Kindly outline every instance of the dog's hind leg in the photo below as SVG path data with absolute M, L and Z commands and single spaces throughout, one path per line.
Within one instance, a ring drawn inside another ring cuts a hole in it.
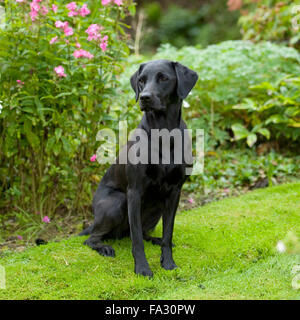
M 84 244 L 87 245 L 94 250 L 95 250 L 100 254 L 104 256 L 113 257 L 115 257 L 115 252 L 113 248 L 109 245 L 106 245 L 101 242 L 102 238 L 102 236 L 92 234 L 90 238 L 85 241 Z
M 78 236 L 82 236 L 91 234 L 93 228 L 93 224 L 91 225 L 85 229 L 81 231 L 78 235 Z
M 113 230 L 122 224 L 124 220 L 124 208 L 126 204 L 123 200 L 126 200 L 124 193 L 119 193 L 112 196 L 108 196 L 104 199 L 95 204 L 94 210 L 95 214 L 95 219 L 92 228 L 90 237 L 84 242 L 84 244 L 97 251 L 100 255 L 114 257 L 115 253 L 114 249 L 109 245 L 103 244 L 102 241 L 105 235 L 109 234 Z

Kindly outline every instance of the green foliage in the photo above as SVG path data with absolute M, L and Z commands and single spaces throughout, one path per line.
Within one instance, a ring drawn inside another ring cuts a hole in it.
M 276 83 L 272 84 L 268 82 L 264 82 L 258 85 L 250 87 L 251 91 L 251 94 L 249 98 L 245 98 L 242 103 L 233 107 L 233 109 L 244 110 L 250 115 L 247 123 L 253 127 L 250 133 L 243 125 L 239 124 L 232 125 L 236 140 L 240 139 L 247 138 L 247 142 L 250 147 L 255 143 L 257 139 L 256 134 L 258 133 L 270 139 L 270 129 L 276 139 L 279 139 L 283 136 L 293 141 L 297 141 L 300 136 L 300 91 L 299 93 L 300 77 L 288 78 L 279 79 Z M 266 127 L 266 126 L 270 127 L 269 131 Z
M 173 250 L 175 260 L 179 268 L 169 272 L 160 267 L 160 247 L 145 242 L 146 255 L 154 274 L 153 280 L 133 274 L 134 267 L 130 239 L 112 240 L 107 242 L 116 249 L 116 258 L 109 258 L 101 256 L 95 251 L 83 245 L 84 237 L 75 237 L 59 242 L 52 242 L 47 245 L 32 248 L 20 253 L 3 253 L 1 264 L 6 268 L 6 290 L 0 290 L 0 299 L 96 299 L 246 299 L 300 299 L 299 292 L 292 288 L 292 281 L 295 276 L 291 270 L 300 263 L 299 255 L 278 254 L 275 248 L 278 241 L 284 238 L 290 230 L 298 237 L 300 233 L 300 222 L 298 205 L 300 193 L 300 182 L 255 191 L 243 196 L 224 200 L 182 213 L 176 217 L 173 241 L 176 245 Z M 155 236 L 161 236 L 162 228 L 160 224 L 155 232 Z
M 190 128 L 204 128 L 206 133 L 206 151 L 211 150 L 218 145 L 226 145 L 231 141 L 232 129 L 238 134 L 237 138 L 248 138 L 248 143 L 251 147 L 256 140 L 274 139 L 296 141 L 299 134 L 299 90 L 300 54 L 294 49 L 266 42 L 255 44 L 249 41 L 227 41 L 216 45 L 210 46 L 205 49 L 200 49 L 196 47 L 185 47 L 180 50 L 169 45 L 163 45 L 151 59 L 167 59 L 181 62 L 196 71 L 200 77 L 197 84 L 187 99 L 187 103 L 183 109 L 184 116 Z M 130 110 L 135 104 L 134 97 L 127 79 L 137 70 L 138 64 L 148 60 L 142 57 L 135 58 L 131 57 L 128 65 L 120 80 Z
M 264 40 L 277 42 L 296 47 L 298 50 L 300 47 L 300 36 L 299 32 L 300 22 L 300 0 L 264 0 L 255 2 L 248 0 L 243 2 L 243 14 L 238 21 L 242 28 L 243 39 L 255 41 L 256 42 Z
M 249 190 L 257 183 L 262 180 L 266 179 L 269 185 L 276 183 L 280 183 L 295 179 L 300 178 L 300 156 L 288 155 L 281 155 L 273 151 L 266 154 L 259 155 L 253 150 L 231 150 L 225 150 L 211 151 L 206 153 L 205 160 L 204 173 L 199 176 L 191 176 L 183 188 L 190 192 L 194 192 L 196 196 L 200 199 L 211 201 L 226 196 L 239 194 Z
M 236 39 L 240 38 L 240 34 L 236 24 L 239 14 L 226 11 L 226 2 L 206 3 L 194 4 L 194 8 L 184 7 L 172 4 L 164 11 L 158 2 L 150 2 L 145 5 L 146 21 L 145 35 L 143 38 L 142 47 L 156 47 L 164 43 L 169 43 L 177 47 L 182 47 L 188 45 L 194 45 L 199 44 L 203 46 L 224 40 L 231 39 Z
M 72 209 L 80 212 L 83 206 L 90 203 L 91 193 L 91 181 L 100 179 L 95 175 L 95 168 L 88 160 L 97 150 L 96 133 L 101 127 L 106 125 L 111 103 L 117 84 L 117 76 L 122 70 L 121 63 L 129 52 L 125 41 L 124 30 L 126 26 L 122 21 L 134 7 L 131 0 L 127 0 L 121 8 L 114 4 L 102 6 L 100 1 L 86 1 L 91 13 L 84 17 L 80 16 L 69 17 L 66 5 L 69 1 L 60 2 L 52 1 L 47 5 L 58 4 L 58 12 L 54 13 L 48 6 L 49 13 L 45 15 L 39 14 L 35 21 L 31 21 L 29 14 L 30 10 L 29 3 L 17 3 L 11 0 L 1 4 L 6 12 L 5 23 L 0 30 L 0 99 L 2 108 L 0 116 L 0 209 L 11 209 L 16 205 L 30 212 L 45 212 L 49 215 L 60 209 Z M 88 41 L 86 30 L 92 24 L 102 25 L 101 37 L 108 36 L 107 50 L 102 50 L 96 40 Z M 55 27 L 55 21 L 68 21 L 75 34 L 67 36 L 62 29 Z M 93 55 L 93 59 L 75 58 L 76 43 Z M 53 68 L 63 66 L 66 76 L 59 77 Z M 56 42 L 49 44 L 55 36 L 59 37 Z

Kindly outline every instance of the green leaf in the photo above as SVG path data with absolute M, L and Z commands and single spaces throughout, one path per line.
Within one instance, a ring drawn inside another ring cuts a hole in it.
M 102 117 L 102 121 L 103 120 L 118 121 L 118 118 L 114 117 L 113 116 L 108 114 L 104 114 Z
M 241 104 L 238 104 L 234 106 L 233 105 L 233 109 L 241 109 L 241 110 L 245 109 L 250 111 L 254 111 L 257 110 L 257 106 L 256 102 L 251 99 L 247 98 L 245 98 Z
M 55 156 L 58 156 L 61 150 L 62 144 L 60 142 L 56 142 L 53 147 L 53 150 L 52 150 Z
M 257 135 L 254 133 L 250 133 L 247 137 L 247 143 L 249 147 L 251 147 L 256 143 L 257 139 Z
M 54 97 L 57 98 L 58 98 L 71 95 L 74 93 L 72 92 L 65 92 L 61 93 Z
M 35 103 L 37 107 L 37 112 L 44 125 L 45 125 L 46 121 L 45 123 L 45 120 L 43 112 L 43 103 L 40 101 L 38 96 L 35 96 L 34 99 Z
M 46 151 L 49 155 L 52 152 L 54 145 L 56 141 L 56 139 L 54 135 L 53 137 L 49 138 L 46 145 Z
M 63 144 L 63 148 L 67 153 L 71 153 L 72 149 L 71 150 L 71 146 L 69 142 L 65 137 L 61 137 L 62 142 Z
M 300 128 L 300 122 L 292 122 L 287 125 L 291 126 L 289 127 Z
M 132 3 L 132 4 L 128 6 L 128 9 L 131 15 L 134 16 L 136 12 L 136 8 L 135 3 Z
M 57 128 L 55 129 L 55 133 L 56 141 L 58 141 L 59 140 L 62 134 L 62 129 L 61 128 Z
M 266 128 L 261 128 L 256 131 L 258 132 L 264 136 L 269 140 L 270 138 L 270 131 Z
M 289 107 L 285 110 L 285 114 L 291 117 L 295 117 L 296 115 L 300 113 L 300 108 L 297 106 L 293 107 Z
M 29 107 L 23 107 L 22 110 L 23 111 L 30 113 L 34 113 L 33 109 Z
M 238 123 L 232 125 L 232 129 L 234 133 L 235 139 L 238 140 L 246 138 L 249 134 L 249 132 L 245 127 Z
M 267 119 L 265 123 L 267 124 L 272 123 L 276 124 L 280 123 L 284 123 L 287 122 L 287 118 L 286 120 L 281 114 L 276 114 L 274 115 L 273 115 Z
M 29 120 L 25 120 L 24 127 L 24 131 L 26 136 L 29 143 L 32 147 L 33 149 L 37 149 L 39 145 L 40 142 L 38 137 L 32 130 L 32 125 L 30 121 Z

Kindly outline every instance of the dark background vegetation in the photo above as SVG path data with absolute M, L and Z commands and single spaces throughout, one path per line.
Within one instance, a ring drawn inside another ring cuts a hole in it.
M 141 48 L 141 52 L 145 54 L 149 54 L 162 44 L 169 43 L 177 47 L 189 45 L 205 46 L 222 41 L 231 39 L 232 40 L 241 38 L 240 32 L 237 23 L 239 16 L 239 12 L 232 12 L 228 11 L 226 1 L 213 1 L 209 0 L 191 1 L 169 1 L 137 1 L 137 15 L 132 23 L 135 32 L 138 22 L 142 21 L 143 35 L 139 44 Z

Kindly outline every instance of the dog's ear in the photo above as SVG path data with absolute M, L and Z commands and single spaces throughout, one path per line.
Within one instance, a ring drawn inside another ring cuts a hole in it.
M 138 101 L 139 97 L 140 89 L 139 91 L 138 81 L 138 77 L 140 73 L 141 72 L 143 67 L 146 64 L 141 64 L 138 70 L 131 76 L 130 81 L 132 87 L 136 95 L 136 101 Z
M 196 83 L 198 79 L 198 77 L 197 73 L 190 69 L 177 62 L 173 62 L 173 66 L 174 66 L 177 78 L 177 92 L 178 96 L 182 99 L 185 99 Z

